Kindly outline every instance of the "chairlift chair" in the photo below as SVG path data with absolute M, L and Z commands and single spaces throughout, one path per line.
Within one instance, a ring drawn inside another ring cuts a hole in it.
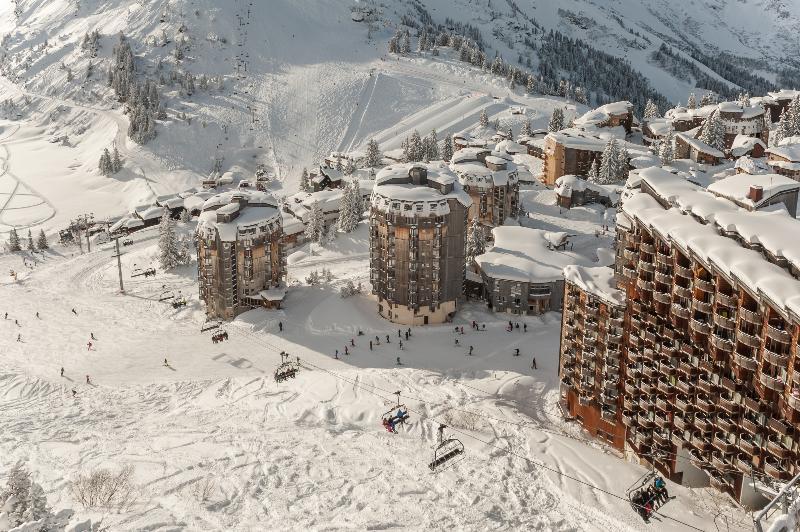
M 201 326 L 201 333 L 211 331 L 219 328 L 221 324 L 221 320 L 215 319 L 207 319 Z
M 644 503 L 638 501 L 637 498 L 647 486 L 651 484 L 658 475 L 654 467 L 652 469 L 637 479 L 626 491 L 626 495 L 630 504 L 632 509 L 647 522 L 648 517 L 645 513 L 644 508 Z
M 438 431 L 438 444 L 434 451 L 434 456 L 433 461 L 428 465 L 432 472 L 439 470 L 446 464 L 457 457 L 463 455 L 464 451 L 464 445 L 460 440 L 453 438 L 444 438 L 444 431 L 446 425 L 440 424 Z
M 397 395 L 397 403 L 393 408 L 382 415 L 382 425 L 390 431 L 394 433 L 395 431 L 390 428 L 399 424 L 405 424 L 409 417 L 408 410 L 405 405 L 400 403 L 400 391 L 396 391 L 393 395 Z M 396 415 L 402 411 L 404 413 L 400 416 Z
M 132 270 L 131 276 L 132 278 L 141 276 L 145 274 L 144 270 L 141 269 L 143 268 L 139 268 L 137 267 Z
M 290 354 L 283 352 L 280 353 L 282 362 L 276 370 L 274 375 L 275 381 L 279 383 L 290 378 L 295 378 L 297 373 L 299 370 L 299 356 L 297 362 L 290 362 L 288 359 Z
M 158 300 L 160 302 L 175 298 L 175 294 L 171 290 L 167 290 L 167 291 L 162 292 Z

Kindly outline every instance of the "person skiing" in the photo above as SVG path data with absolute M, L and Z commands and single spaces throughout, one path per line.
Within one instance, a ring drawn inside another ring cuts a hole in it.
M 352 347 L 355 347 L 354 339 L 352 337 L 350 342 Z
M 19 326 L 19 324 L 17 319 L 15 319 L 15 325 Z
M 93 345 L 91 341 L 89 341 L 87 346 L 87 350 L 91 350 L 92 349 L 92 345 Z
M 77 313 L 75 309 L 73 307 L 71 311 L 74 315 L 76 315 L 77 317 Z
M 344 352 L 346 356 L 349 355 L 349 351 L 348 346 L 345 345 L 344 350 Z
M 17 342 L 21 342 L 21 334 L 18 334 L 17 341 Z
M 90 336 L 91 340 L 94 340 L 92 341 L 96 340 L 96 339 L 93 334 L 93 332 L 90 332 Z
M 399 347 L 401 351 L 403 348 L 403 343 L 402 339 L 400 340 L 399 341 Z
M 37 319 L 41 319 L 38 311 L 37 311 L 35 316 L 36 316 Z
M 390 340 L 390 335 L 387 334 L 386 336 L 386 340 L 387 344 L 390 343 L 391 343 Z
M 401 331 L 402 330 L 398 329 L 398 338 L 401 338 L 402 336 Z
M 411 330 L 410 326 L 407 330 L 408 337 L 409 336 L 413 335 L 411 334 Z
M 90 378 L 88 374 L 86 376 L 86 384 L 91 384 Z
M 65 368 L 61 367 L 60 372 L 60 376 L 63 377 L 64 375 L 64 369 Z
M 531 368 L 533 369 L 537 369 L 537 366 L 536 359 L 534 356 L 532 359 L 532 363 Z
M 8 320 L 6 319 L 8 319 L 8 314 L 6 311 L 5 314 L 4 319 Z
M 282 332 L 283 328 L 283 326 L 282 322 L 279 321 L 279 332 Z
M 527 332 L 527 323 L 524 323 L 523 326 L 523 331 L 526 332 Z
M 167 358 L 165 358 L 164 361 L 163 365 L 168 367 L 169 365 Z
M 369 345 L 369 349 L 372 350 L 373 350 L 373 344 L 372 340 L 370 340 Z
M 337 348 L 335 351 L 335 358 L 338 359 L 338 354 L 339 352 Z
M 458 338 L 455 338 L 454 343 L 455 341 L 455 346 L 458 346 L 459 345 L 459 341 Z
M 520 354 L 520 350 L 519 348 L 515 348 L 514 356 L 519 356 Z
M 73 397 L 76 397 L 77 393 L 77 392 L 73 387 L 72 391 L 71 389 Z
M 473 355 L 473 347 L 471 344 L 469 347 L 469 354 L 470 356 Z
M 405 333 L 405 338 L 407 342 L 409 338 L 409 333 L 407 330 Z
M 460 328 L 460 334 L 464 335 L 462 334 L 464 334 L 464 330 L 463 326 L 461 327 Z

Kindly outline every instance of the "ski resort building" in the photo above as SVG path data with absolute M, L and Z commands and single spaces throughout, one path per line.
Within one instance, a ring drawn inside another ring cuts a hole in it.
M 562 402 L 577 394 L 580 406 L 600 408 L 608 423 L 625 425 L 625 449 L 676 481 L 705 476 L 715 487 L 746 503 L 753 496 L 750 478 L 784 481 L 800 472 L 800 352 L 800 250 L 796 243 L 799 221 L 781 212 L 751 212 L 659 167 L 640 170 L 618 214 L 615 273 L 618 288 L 625 294 L 624 328 L 618 382 L 605 378 L 609 340 L 583 332 L 580 365 L 575 347 L 579 320 L 572 306 L 563 314 L 561 358 Z M 591 291 L 568 281 L 568 300 L 587 297 Z M 588 381 L 574 368 L 588 365 Z M 580 422 L 592 427 L 586 416 L 573 410 Z
M 445 322 L 456 313 L 465 277 L 465 256 L 467 212 L 472 204 L 471 198 L 462 188 L 456 177 L 443 162 L 425 164 L 421 163 L 390 165 L 378 172 L 371 198 L 370 219 L 370 274 L 373 293 L 377 296 L 379 314 L 392 322 L 419 325 Z
M 494 245 L 474 259 L 483 284 L 483 297 L 493 311 L 519 315 L 539 315 L 551 310 L 557 311 L 561 308 L 563 293 L 563 267 L 578 260 L 573 254 L 563 252 L 567 239 L 567 233 L 557 233 L 517 226 L 503 226 L 492 229 Z
M 477 217 L 480 223 L 487 228 L 502 226 L 507 218 L 516 218 L 519 206 L 519 187 L 517 166 L 512 160 L 512 156 L 505 152 L 495 152 L 480 148 L 464 148 L 454 153 L 449 168 L 456 174 L 464 192 L 468 193 L 472 201 L 468 215 L 470 221 Z
M 609 207 L 614 205 L 618 199 L 618 194 L 598 185 L 588 181 L 584 178 L 572 175 L 560 176 L 556 181 L 554 191 L 556 195 L 556 201 L 559 207 L 568 208 L 594 203 L 599 203 L 605 206 Z
M 620 404 L 620 394 L 622 373 L 625 302 L 625 293 L 617 288 L 613 269 L 606 267 L 584 267 L 571 265 L 564 268 L 563 274 L 565 279 L 563 315 L 559 364 L 563 392 L 560 404 L 563 413 L 570 418 L 577 419 L 590 434 L 606 441 L 619 450 L 624 449 L 626 429 L 621 419 Z
M 630 134 L 634 123 L 633 110 L 633 103 L 625 101 L 620 101 L 603 105 L 575 119 L 573 124 L 578 128 L 597 128 L 620 127 L 624 128 L 626 134 Z
M 543 181 L 545 185 L 553 186 L 558 178 L 564 175 L 576 175 L 587 176 L 593 161 L 597 158 L 599 166 L 601 156 L 606 144 L 606 140 L 592 134 L 576 129 L 568 129 L 548 134 L 544 140 L 544 162 Z
M 688 134 L 679 133 L 675 135 L 675 159 L 689 159 L 700 164 L 715 165 L 719 165 L 726 155 L 721 151 L 712 147 L 700 140 L 695 138 Z
M 784 144 L 782 143 L 777 146 L 766 149 L 767 159 L 767 164 L 773 169 L 775 173 L 800 181 L 800 143 L 796 144 Z
M 709 192 L 726 199 L 747 210 L 765 210 L 781 204 L 792 217 L 796 217 L 798 194 L 800 190 L 800 183 L 788 177 L 774 174 L 764 174 L 750 175 L 746 173 L 740 173 L 712 183 L 708 188 Z
M 735 138 L 739 135 L 744 135 L 750 137 L 757 138 L 766 144 L 769 136 L 768 118 L 765 117 L 766 112 L 764 108 L 760 105 L 745 107 L 739 102 L 723 102 L 718 105 L 719 118 L 724 129 L 725 146 L 727 150 L 731 148 Z
M 277 202 L 272 196 L 260 191 L 232 191 L 213 196 L 206 201 L 200 214 L 196 237 L 200 299 L 205 303 L 207 317 L 229 320 L 241 313 L 254 308 L 279 308 L 285 295 L 286 258 L 283 243 L 282 215 Z

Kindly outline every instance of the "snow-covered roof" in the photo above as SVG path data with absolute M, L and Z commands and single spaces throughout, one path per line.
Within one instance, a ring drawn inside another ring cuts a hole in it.
M 583 126 L 592 125 L 596 126 L 605 123 L 612 116 L 619 116 L 633 111 L 633 104 L 626 101 L 620 101 L 607 104 L 590 111 L 579 117 L 574 120 L 575 126 Z
M 483 254 L 474 258 L 484 274 L 490 278 L 531 283 L 547 283 L 563 279 L 563 270 L 567 265 L 585 262 L 582 258 L 570 252 L 553 250 L 553 246 L 561 244 L 567 237 L 566 233 L 558 232 L 548 232 L 538 229 L 514 226 L 501 226 L 493 229 L 494 245 Z
M 566 147 L 576 149 L 602 152 L 607 142 L 606 140 L 597 136 L 575 128 L 572 128 L 550 133 L 545 137 L 545 140 L 551 139 L 558 143 Z
M 752 175 L 745 173 L 740 173 L 722 179 L 711 184 L 707 189 L 712 193 L 753 209 L 767 202 L 776 195 L 787 191 L 800 189 L 800 183 L 788 177 L 776 174 L 766 174 Z M 754 185 L 762 186 L 763 191 L 762 200 L 756 203 L 749 198 L 750 188 Z
M 633 168 L 638 169 L 642 169 L 654 166 L 658 166 L 661 164 L 659 157 L 651 154 L 647 154 L 632 158 L 629 163 Z
M 285 235 L 292 235 L 301 233 L 305 231 L 305 226 L 302 221 L 288 212 L 282 212 L 282 221 L 283 231 Z
M 157 218 L 161 218 L 164 212 L 164 206 L 153 205 L 142 208 L 137 208 L 134 213 L 138 217 L 145 221 L 150 220 Z
M 674 121 L 690 121 L 696 118 L 706 118 L 717 109 L 719 105 L 712 104 L 693 109 L 679 106 L 665 112 L 664 117 Z
M 787 99 L 793 99 L 799 95 L 800 95 L 800 91 L 796 90 L 788 89 L 781 89 L 780 91 L 774 92 L 768 92 L 768 95 L 772 98 L 776 100 Z
M 230 242 L 235 241 L 244 236 L 252 237 L 267 233 L 273 233 L 282 228 L 282 215 L 274 198 L 270 195 L 261 191 L 249 190 L 238 190 L 221 193 L 214 196 L 206 201 L 199 217 L 198 232 L 210 234 L 218 233 L 221 241 Z M 232 215 L 239 214 L 229 222 L 218 221 L 218 214 L 225 215 Z
M 758 168 L 754 160 L 748 155 L 745 155 L 738 158 L 735 163 L 734 168 L 748 174 L 755 174 L 758 172 Z
M 235 196 L 239 196 L 246 197 L 248 204 L 265 205 L 276 207 L 278 204 L 272 195 L 266 192 L 255 190 L 244 190 L 238 189 L 219 193 L 211 196 L 203 203 L 202 208 L 203 211 L 216 209 L 231 202 Z
M 480 162 L 477 158 L 477 154 L 486 150 L 471 148 L 466 148 L 457 152 L 453 157 L 449 167 L 458 177 L 459 182 L 462 186 L 466 186 L 489 189 L 493 186 L 503 186 L 518 181 L 518 169 L 516 164 L 510 160 L 510 155 L 495 152 L 485 157 L 485 162 Z M 499 170 L 493 170 L 485 165 L 488 164 L 505 165 L 505 169 Z
M 391 165 L 380 170 L 376 176 L 371 201 L 373 207 L 405 216 L 424 217 L 432 215 L 445 215 L 450 213 L 448 200 L 456 200 L 466 207 L 471 205 L 471 199 L 458 182 L 455 176 L 443 161 L 427 163 L 411 163 Z M 450 193 L 443 193 L 429 183 L 424 185 L 414 185 L 410 174 L 413 168 L 423 168 L 427 174 L 427 180 L 446 188 L 453 187 Z
M 732 156 L 740 157 L 752 151 L 755 146 L 760 145 L 766 149 L 766 145 L 759 138 L 746 135 L 738 134 L 733 140 L 730 151 Z
M 626 298 L 624 291 L 617 289 L 613 268 L 603 266 L 589 267 L 574 265 L 568 265 L 563 269 L 563 274 L 566 281 L 576 285 L 583 291 L 596 296 L 600 298 L 614 306 L 624 306 Z
M 201 210 L 206 200 L 213 196 L 214 194 L 210 192 L 199 192 L 184 199 L 184 207 L 188 210 Z
M 487 148 L 470 147 L 466 147 L 456 151 L 451 158 L 451 164 L 472 161 L 478 161 L 479 154 L 486 154 L 491 152 Z
M 786 144 L 772 147 L 766 149 L 766 153 L 784 159 L 789 162 L 800 162 L 800 144 Z
M 521 144 L 518 143 L 511 140 L 504 140 L 495 145 L 495 151 L 508 153 L 509 154 L 527 153 L 527 148 Z
M 675 138 L 681 140 L 697 151 L 719 158 L 724 158 L 724 154 L 719 150 L 710 146 L 702 141 L 682 133 L 678 133 Z
M 720 235 L 714 224 L 704 224 L 674 208 L 664 210 L 656 200 L 647 194 L 639 192 L 634 194 L 624 202 L 623 209 L 627 215 L 654 229 L 693 256 L 710 267 L 712 264 L 730 278 L 735 278 L 744 286 L 767 297 L 779 310 L 800 313 L 800 282 L 778 265 L 768 262 L 760 252 L 743 247 L 735 239 Z M 732 209 L 726 212 L 717 212 L 718 223 L 723 227 L 741 234 L 748 234 L 760 241 L 764 247 L 779 248 L 782 256 L 796 260 L 800 259 L 800 250 L 796 244 L 797 220 L 781 214 L 752 212 Z M 794 231 L 775 231 L 777 221 L 782 225 L 794 224 Z M 767 236 L 768 242 L 761 241 L 762 235 Z
M 645 122 L 645 126 L 649 129 L 652 134 L 658 137 L 661 137 L 673 130 L 672 124 L 669 120 L 662 118 L 657 118 L 653 119 L 650 119 Z
M 139 218 L 131 216 L 129 217 L 124 217 L 119 220 L 109 227 L 109 233 L 113 233 L 122 229 L 131 229 L 143 226 L 144 222 Z

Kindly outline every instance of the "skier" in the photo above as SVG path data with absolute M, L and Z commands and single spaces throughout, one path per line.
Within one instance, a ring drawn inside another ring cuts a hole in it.
M 469 346 L 469 354 L 470 356 L 473 355 L 473 346 Z
M 405 338 L 407 342 L 409 338 L 409 334 L 407 330 L 405 333 Z
M 15 325 L 19 326 L 19 324 L 17 319 L 15 319 Z
M 369 345 L 369 349 L 372 350 L 373 350 L 373 343 L 370 339 Z
M 508 323 L 508 325 L 509 329 L 513 329 L 513 324 L 510 320 Z
M 402 340 L 403 339 L 399 340 L 399 347 L 401 351 L 403 348 L 403 344 Z
M 165 358 L 164 361 L 163 365 L 166 367 L 170 366 L 169 365 L 167 358 Z
M 515 323 L 515 327 L 518 331 L 519 329 L 519 323 Z
M 401 335 L 401 331 L 402 330 L 398 329 L 398 338 L 401 338 L 402 334 Z
M 536 359 L 534 356 L 532 360 L 532 366 L 531 364 L 532 369 L 537 369 L 537 366 Z
M 282 322 L 279 322 L 279 332 L 282 332 L 283 328 L 283 326 Z
M 458 338 L 455 338 L 454 341 L 455 342 L 455 346 L 458 346 L 459 345 L 459 341 Z
M 390 335 L 387 334 L 386 336 L 386 340 L 387 344 L 390 343 Z
M 351 338 L 351 346 L 354 347 L 355 345 L 354 340 L 355 339 Z
M 527 324 L 525 324 L 527 323 L 523 324 L 523 331 L 526 332 L 527 332 Z
M 90 336 L 91 340 L 97 341 L 96 340 L 96 339 L 93 334 L 93 332 L 90 332 Z
M 462 334 L 463 336 L 464 332 L 463 326 L 461 327 L 460 328 L 460 334 Z
M 75 389 L 73 387 L 72 391 L 71 389 L 73 397 L 76 397 L 77 393 Z
M 63 377 L 64 375 L 64 369 L 65 368 L 61 367 L 60 372 L 60 376 Z
M 37 319 L 41 319 L 39 315 L 39 314 L 38 310 L 36 313 L 36 317 Z
M 485 330 L 485 324 L 482 324 L 481 328 L 484 332 Z
M 17 341 L 17 342 L 21 342 L 21 334 L 18 334 Z
M 77 317 L 77 313 L 75 309 L 73 307 L 71 311 L 74 315 L 76 315 Z
M 337 348 L 335 351 L 335 358 L 338 359 L 338 354 L 339 352 Z
M 88 374 L 86 376 L 86 384 L 91 384 L 90 378 Z
M 91 350 L 92 349 L 92 345 L 93 345 L 91 341 L 89 341 L 87 346 L 87 350 Z
M 518 348 L 516 348 L 514 354 L 514 356 L 519 356 L 520 354 L 520 349 Z
M 472 322 L 472 327 L 473 329 L 477 329 L 477 323 L 474 319 Z
M 407 332 L 408 336 L 412 336 L 411 331 L 410 327 L 409 329 L 408 327 Z
M 5 314 L 4 319 L 8 320 L 6 319 L 8 319 L 8 314 L 6 311 Z
M 345 345 L 344 350 L 344 352 L 346 356 L 349 355 L 349 351 L 348 346 Z

